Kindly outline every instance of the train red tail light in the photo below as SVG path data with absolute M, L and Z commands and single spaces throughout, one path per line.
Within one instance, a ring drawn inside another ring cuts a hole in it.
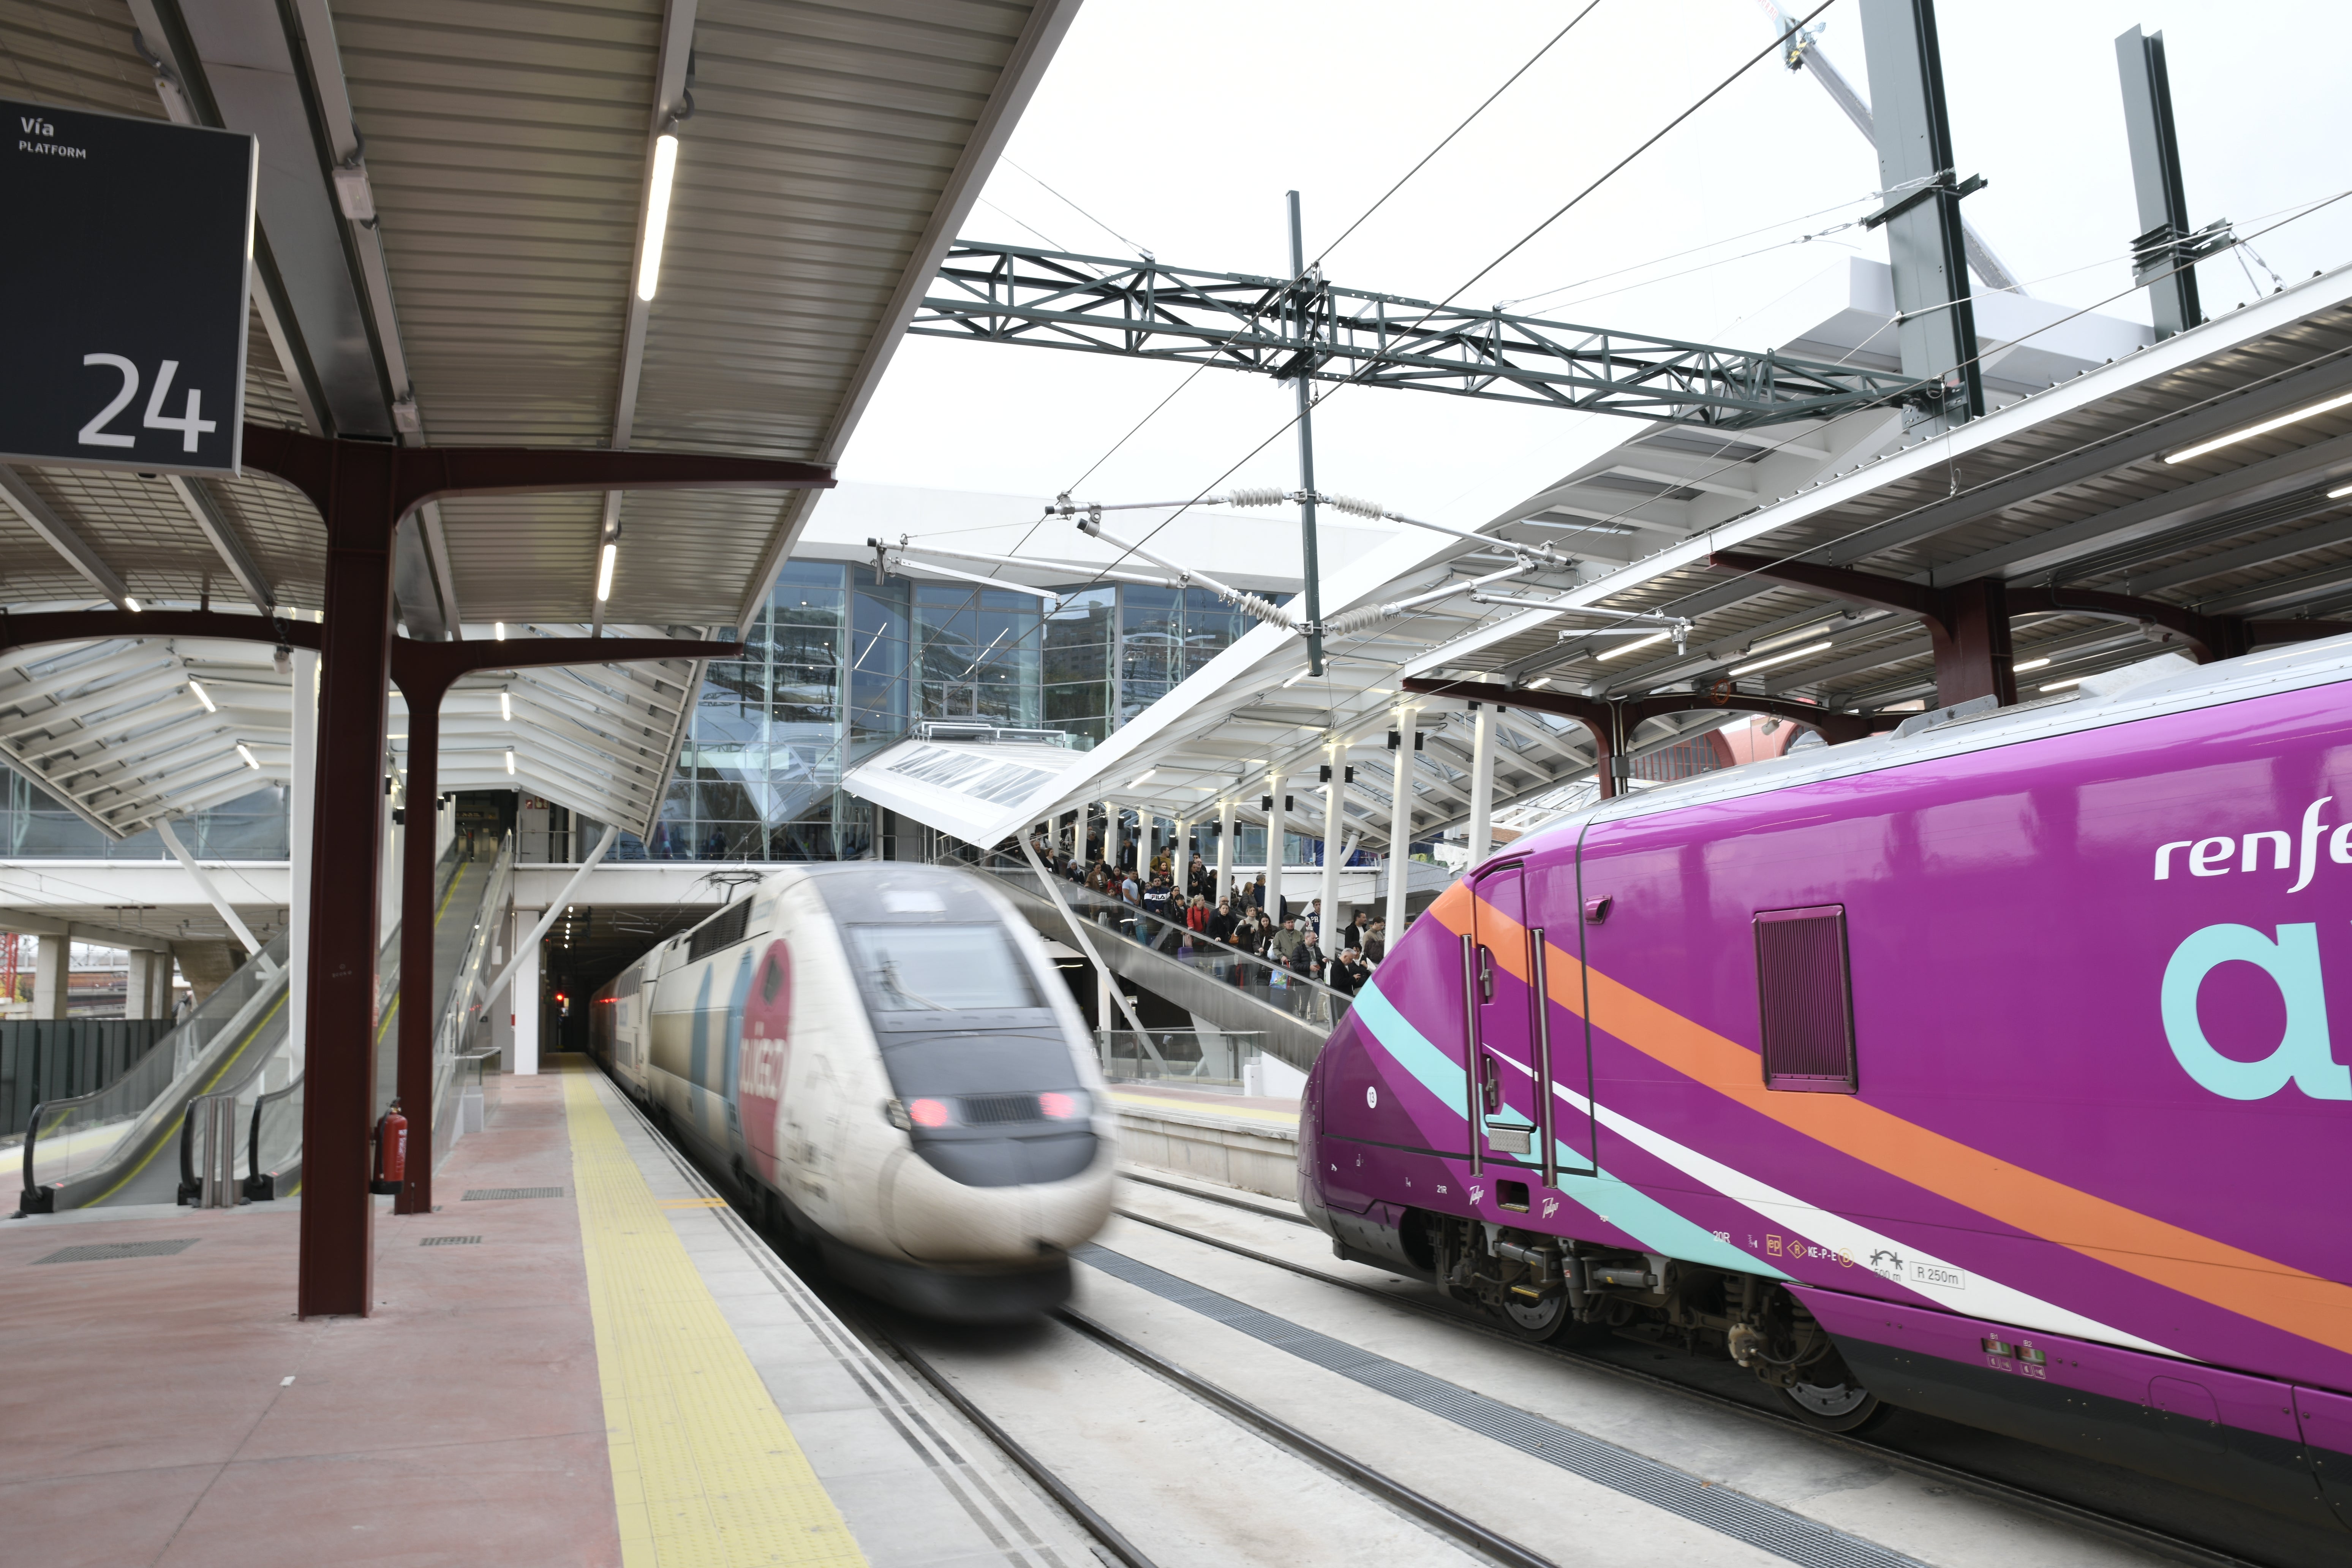
M 948 1106 L 941 1100 L 931 1099 L 918 1099 L 908 1102 L 907 1109 L 908 1117 L 916 1125 L 928 1128 L 936 1128 L 947 1126 L 951 1119 Z
M 1070 1094 L 1059 1092 L 1046 1092 L 1039 1095 L 1039 1106 L 1043 1115 L 1050 1120 L 1070 1120 L 1079 1118 L 1083 1113 L 1083 1108 L 1077 1098 Z

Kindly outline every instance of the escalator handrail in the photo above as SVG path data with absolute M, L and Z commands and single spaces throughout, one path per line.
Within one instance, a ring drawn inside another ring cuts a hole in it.
M 147 1146 L 158 1130 L 139 1133 L 136 1129 L 151 1121 L 156 1105 L 171 1097 L 174 1089 L 198 1077 L 215 1051 L 230 1048 L 249 1033 L 262 1006 L 289 980 L 282 961 L 243 999 L 185 1069 L 170 1079 L 131 1120 L 133 1131 L 126 1133 L 121 1142 L 135 1147 Z M 22 1163 L 23 1213 L 41 1212 L 33 1205 L 41 1189 L 35 1177 L 35 1159 L 42 1131 L 41 1111 L 58 1113 L 93 1102 L 121 1089 L 129 1074 L 123 1079 L 85 1094 L 37 1103 L 26 1131 Z M 170 1046 L 176 1051 L 175 1037 L 196 1021 L 197 1012 L 194 1012 L 151 1049 L 150 1058 Z M 283 932 L 252 957 L 261 958 L 287 936 Z M 219 996 L 228 989 L 226 983 L 213 994 Z
M 1095 891 L 1079 882 L 1066 889 L 1066 897 L 1074 893 L 1073 909 L 1113 910 L 1169 928 L 1162 935 L 1181 932 L 1191 946 L 1213 948 L 1218 954 L 1241 960 L 1247 963 L 1285 975 L 1289 984 L 1320 991 L 1341 1002 L 1352 1002 L 1352 998 L 1324 982 L 1288 968 L 1280 962 L 1245 952 L 1169 918 Z M 1036 874 L 1027 864 L 1006 860 L 1001 865 L 984 862 L 976 868 L 1003 879 L 1012 880 L 1007 872 L 1017 872 L 1022 879 L 1034 879 Z M 991 855 L 990 861 L 1005 860 L 1000 856 Z M 1156 943 L 1150 943 L 1151 952 L 1160 951 Z M 1333 955 L 1326 953 L 1327 963 Z
M 263 1093 L 256 1098 L 249 1122 L 247 1142 L 247 1171 L 250 1175 L 257 1176 L 262 1173 L 258 1142 L 264 1112 L 268 1107 L 299 1090 L 303 1085 L 305 1074 L 298 1072 L 289 1082 L 279 1089 Z
M 31 1198 L 38 1190 L 34 1179 L 34 1149 L 36 1134 L 46 1102 L 37 1099 L 32 1106 L 22 1155 L 21 1189 L 26 1197 L 20 1200 L 19 1214 L 36 1213 Z
M 481 960 L 493 942 L 493 921 L 480 917 L 457 958 L 450 991 L 436 1021 L 433 1037 L 434 1074 L 432 1121 L 437 1142 L 444 1121 L 446 1089 L 455 1079 L 456 1064 L 462 1053 L 457 1049 L 457 1023 L 470 1007 L 480 983 Z M 509 830 L 493 859 L 477 912 L 496 906 L 508 893 L 517 861 L 514 831 Z
M 62 1110 L 85 1105 L 121 1088 L 122 1079 L 118 1080 L 80 1095 L 37 1102 L 35 1108 L 36 1117 L 27 1123 L 26 1142 L 28 1151 L 37 1132 L 37 1112 L 44 1105 L 51 1110 Z M 148 1053 L 133 1065 L 133 1070 L 168 1045 L 176 1046 L 175 1038 L 181 1031 L 194 1025 L 205 1004 L 200 1004 L 189 1016 L 156 1041 Z M 284 966 L 276 965 L 276 973 L 265 973 L 263 984 L 239 1004 L 229 1018 L 229 1025 L 234 1026 L 241 1014 L 252 1005 L 256 1000 L 268 994 L 279 978 L 285 974 Z M 267 963 L 266 952 L 281 937 L 248 956 L 247 963 L 259 960 Z M 164 1085 L 165 1093 L 177 1081 L 176 1078 Z M 213 993 L 217 995 L 227 988 L 225 983 Z M 222 1033 L 231 1032 L 226 1026 Z
M 79 1096 L 36 1101 L 26 1127 L 21 1162 L 20 1182 L 26 1199 L 20 1204 L 21 1212 L 34 1212 L 32 1196 L 39 1192 L 34 1172 L 44 1111 L 61 1112 L 85 1105 L 121 1087 L 119 1082 Z M 242 1037 L 249 1012 L 273 993 L 278 982 L 289 980 L 290 952 L 287 961 L 268 965 L 276 972 L 265 974 L 264 983 L 235 1008 L 215 1041 Z M 262 1107 L 300 1088 L 304 1076 L 299 1073 L 282 1089 L 257 1097 L 248 1135 L 248 1170 L 258 1168 L 249 1155 L 257 1147 Z M 464 862 L 458 852 L 462 842 L 453 839 L 436 864 L 435 883 L 436 900 Z M 378 997 L 379 1015 L 390 993 L 396 990 L 398 932 L 396 925 L 379 961 L 379 970 L 391 977 Z M 184 1109 L 180 1152 L 184 1183 L 192 1175 L 187 1120 L 197 1096 L 191 1096 Z M 205 1005 L 199 1007 L 155 1044 L 151 1052 L 177 1047 L 176 1036 L 197 1021 Z M 185 1079 L 176 1074 L 154 1097 L 160 1101 Z M 253 956 L 265 959 L 268 948 L 287 938 L 287 932 Z

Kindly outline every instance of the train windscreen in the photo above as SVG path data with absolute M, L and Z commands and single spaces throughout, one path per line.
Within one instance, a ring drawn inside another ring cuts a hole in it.
M 1026 966 L 997 925 L 926 923 L 897 925 L 857 925 L 847 928 L 869 1005 L 877 1011 L 899 1014 L 1034 1009 L 1044 1006 Z

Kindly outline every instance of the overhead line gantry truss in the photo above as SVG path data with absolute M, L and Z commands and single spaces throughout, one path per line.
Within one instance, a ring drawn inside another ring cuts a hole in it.
M 1736 429 L 1893 404 L 1921 392 L 1917 381 L 1896 374 L 1692 343 L 1561 321 L 1337 288 L 1313 268 L 1295 280 L 1203 271 L 1162 264 L 957 240 L 908 330 L 914 333 L 1191 363 L 1337 384 L 1346 382 Z

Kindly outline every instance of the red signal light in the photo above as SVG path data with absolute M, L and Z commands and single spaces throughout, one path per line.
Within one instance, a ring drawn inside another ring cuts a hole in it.
M 944 1127 L 950 1122 L 949 1108 L 940 1100 L 929 1099 L 919 1099 L 908 1103 L 908 1113 L 911 1121 L 919 1126 L 929 1128 Z

